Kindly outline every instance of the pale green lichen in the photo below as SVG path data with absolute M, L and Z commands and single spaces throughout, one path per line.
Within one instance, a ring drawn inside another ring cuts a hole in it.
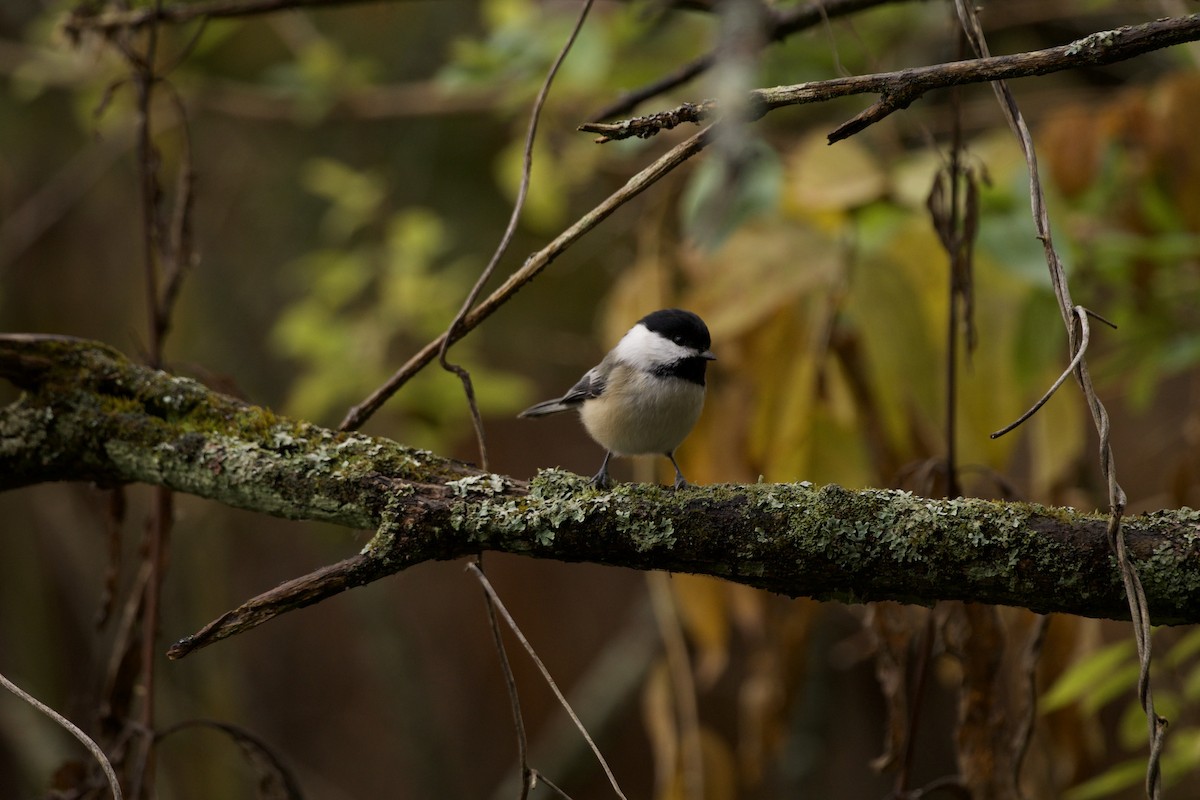
M 360 551 L 361 555 L 368 556 L 390 562 L 396 555 L 395 541 L 397 532 L 400 528 L 405 504 L 408 499 L 416 495 L 416 487 L 406 484 L 400 484 L 387 494 L 381 516 L 381 522 L 374 535 Z
M 631 537 L 638 552 L 644 552 L 661 547 L 672 548 L 676 542 L 674 527 L 673 523 L 669 518 L 658 522 L 650 521 L 646 524 L 627 529 L 625 533 Z
M 446 486 L 458 497 L 466 497 L 473 494 L 475 495 L 492 496 L 503 493 L 510 484 L 500 475 L 488 473 L 479 475 L 469 476 L 457 480 L 447 481 Z
M 1113 44 L 1119 32 L 1110 30 L 1097 32 L 1077 40 L 1068 45 L 1065 54 L 1074 56 L 1087 51 L 1093 51 L 1101 49 L 1106 49 Z
M 306 439 L 295 436 L 291 430 L 276 430 L 272 432 L 269 440 L 272 446 L 278 449 L 288 449 L 301 446 L 307 443 Z
M 21 453 L 44 448 L 48 436 L 47 430 L 54 418 L 54 411 L 48 407 L 28 407 L 18 402 L 8 406 L 0 417 L 0 456 L 11 457 Z
M 561 470 L 543 470 L 531 483 L 529 493 L 523 497 L 507 498 L 500 495 L 468 498 L 459 488 L 480 486 L 477 480 L 459 481 L 454 494 L 465 498 L 451 507 L 450 524 L 453 529 L 466 534 L 469 540 L 481 543 L 504 541 L 508 549 L 521 549 L 527 546 L 552 547 L 559 532 L 585 522 L 593 515 L 605 516 L 615 522 L 617 533 L 629 539 L 638 552 L 663 547 L 672 547 L 676 541 L 669 503 L 660 513 L 650 517 L 634 515 L 634 510 L 647 492 L 659 493 L 659 500 L 668 500 L 673 496 L 654 486 L 622 485 L 610 492 L 596 491 L 584 478 Z

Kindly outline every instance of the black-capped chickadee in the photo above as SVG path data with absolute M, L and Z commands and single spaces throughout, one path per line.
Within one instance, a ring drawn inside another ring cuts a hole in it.
M 676 470 L 675 488 L 688 486 L 674 458 L 674 451 L 694 427 L 704 404 L 706 363 L 717 358 L 710 350 L 711 338 L 705 323 L 694 313 L 679 309 L 663 309 L 644 316 L 596 366 L 590 370 L 562 397 L 537 404 L 520 413 L 519 417 L 539 417 L 577 408 L 588 434 L 607 451 L 602 466 L 591 482 L 604 489 L 611 484 L 608 468 L 610 457 L 656 454 L 667 456 Z

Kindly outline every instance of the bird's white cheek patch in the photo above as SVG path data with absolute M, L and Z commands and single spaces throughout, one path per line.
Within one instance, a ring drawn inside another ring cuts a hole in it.
M 625 335 L 614 349 L 618 358 L 626 363 L 642 367 L 668 364 L 694 355 L 694 351 L 675 343 L 649 330 L 643 324 L 637 324 Z

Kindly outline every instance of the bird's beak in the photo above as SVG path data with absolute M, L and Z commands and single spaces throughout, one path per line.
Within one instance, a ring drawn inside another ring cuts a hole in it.
M 700 357 L 704 359 L 713 361 L 717 360 L 716 355 L 710 350 L 706 350 L 700 354 Z

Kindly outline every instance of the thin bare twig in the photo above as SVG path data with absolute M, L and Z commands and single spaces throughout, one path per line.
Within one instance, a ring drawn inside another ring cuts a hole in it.
M 490 469 L 485 433 L 470 374 L 463 366 L 447 361 L 447 351 L 459 327 L 493 273 L 500 260 L 506 252 L 514 234 L 528 193 L 532 166 L 533 150 L 540 114 L 556 74 L 573 46 L 593 4 L 593 0 L 584 0 L 580 13 L 568 38 L 548 71 L 532 108 L 524 144 L 522 175 L 517 196 L 505 231 L 493 255 L 475 283 L 443 337 L 438 356 L 441 367 L 459 377 L 466 395 L 479 448 L 482 468 L 486 471 Z
M 615 123 L 587 122 L 581 124 L 577 127 L 578 131 L 602 134 L 594 142 L 601 144 L 620 139 L 635 138 L 649 138 L 664 130 L 671 130 L 684 123 L 701 124 L 711 113 L 716 106 L 716 100 L 705 100 L 698 103 L 684 103 L 671 109 Z
M 137 140 L 138 168 L 141 188 L 143 261 L 148 325 L 148 363 L 152 368 L 162 369 L 164 344 L 170 313 L 163 308 L 160 273 L 166 263 L 164 233 L 160 210 L 161 190 L 158 179 L 159 153 L 153 142 L 151 120 L 152 94 L 158 78 L 155 68 L 158 50 L 158 27 L 152 24 L 147 31 L 145 51 L 140 55 L 129 42 L 118 41 L 129 63 L 138 113 Z M 161 592 L 173 507 L 171 489 L 156 486 L 150 517 L 147 521 L 141 553 L 149 571 L 142 608 L 140 663 L 142 694 L 138 720 L 141 733 L 130 795 L 136 800 L 153 793 L 156 767 L 154 734 L 156 658 Z M 161 12 L 162 0 L 156 0 L 152 8 Z
M 947 296 L 945 427 L 946 431 L 946 495 L 952 498 L 961 495 L 958 471 L 957 414 L 960 311 L 966 324 L 968 354 L 974 349 L 971 294 L 973 290 L 972 282 L 974 237 L 977 232 L 977 202 L 972 202 L 977 194 L 971 174 L 962 164 L 964 152 L 960 87 L 951 89 L 952 136 L 949 162 L 935 177 L 926 204 L 940 242 L 948 257 Z M 965 41 L 960 34 L 957 46 L 960 60 L 965 54 Z M 960 200 L 965 183 L 967 191 L 967 202 Z M 948 198 L 944 180 L 949 182 Z
M 1088 404 L 1100 441 L 1100 470 L 1107 483 L 1110 515 L 1106 533 L 1110 547 L 1116 558 L 1128 604 L 1140 663 L 1138 695 L 1147 719 L 1150 746 L 1145 785 L 1147 797 L 1156 800 L 1161 794 L 1160 758 L 1164 744 L 1167 721 L 1156 712 L 1149 680 L 1152 653 L 1150 619 L 1144 589 L 1137 571 L 1128 554 L 1122 524 L 1127 498 L 1116 477 L 1114 458 L 1110 440 L 1110 420 L 1106 409 L 1095 391 L 1085 357 L 1075 367 L 1075 376 Z M 1071 352 L 1078 352 L 1082 349 L 1075 332 L 1072 316 L 1079 314 L 1072 303 L 1064 267 L 1054 247 L 1031 134 L 1007 84 L 1000 79 L 992 84 L 1006 118 L 1018 139 L 1026 160 L 1030 178 L 1031 207 L 1038 238 L 1042 242 L 1051 280 L 1067 332 Z M 974 6 L 966 0 L 955 0 L 962 27 L 981 56 L 988 57 L 988 48 Z M 1112 49 L 1125 42 L 1125 34 L 1135 29 L 1124 28 L 1117 31 L 1095 34 L 1070 46 L 1073 53 Z M 1158 22 L 1170 22 L 1176 32 L 1191 26 L 1200 27 L 1200 13 L 1188 17 Z M 1144 33 L 1148 26 L 1135 26 Z
M 565 800 L 573 800 L 568 794 L 555 784 L 544 775 L 536 770 L 532 770 L 533 779 L 532 786 L 536 786 L 537 783 L 543 783 Z
M 640 692 L 652 662 L 661 651 L 661 638 L 655 628 L 648 602 L 643 600 L 630 610 L 629 620 L 605 642 L 603 650 L 587 664 L 586 671 L 573 681 L 568 696 L 579 717 L 588 720 L 593 736 L 610 727 L 628 706 L 628 702 Z M 549 773 L 561 780 L 579 771 L 582 764 L 579 750 L 587 746 L 575 733 L 572 721 L 564 715 L 546 723 L 529 743 L 529 763 L 536 764 L 534 786 Z M 507 800 L 520 777 L 519 771 L 511 769 L 490 794 L 491 800 Z
M 908 796 L 909 791 L 907 787 L 916 748 L 916 739 L 923 706 L 923 699 L 928 686 L 928 671 L 933 652 L 936 635 L 935 618 L 935 611 L 931 609 L 925 615 L 925 625 L 916 647 L 917 659 L 914 679 L 911 688 L 910 712 L 906 722 L 903 749 L 899 759 L 891 797 L 901 798 Z
M 1013 764 L 1013 774 L 1012 781 L 1017 790 L 1019 799 L 1023 797 L 1020 787 L 1020 776 L 1024 760 L 1031 742 L 1037 715 L 1037 667 L 1051 619 L 1050 615 L 1036 615 L 1021 661 L 1020 667 L 1024 675 L 1026 687 L 1024 713 L 1020 719 L 1012 740 Z
M 180 163 L 170 224 L 165 232 L 162 257 L 163 275 L 163 286 L 156 300 L 154 329 L 160 341 L 159 349 L 170 329 L 174 307 L 185 276 L 195 262 L 195 254 L 192 225 L 192 212 L 194 204 L 195 174 L 192 163 L 192 141 L 184 104 L 182 99 L 170 84 L 164 82 L 175 109 L 183 141 L 180 150 Z
M 164 82 L 158 68 L 159 50 L 158 24 L 150 23 L 140 50 L 129 30 L 118 30 L 112 41 L 128 63 L 137 112 L 136 149 L 141 205 L 141 230 L 144 288 L 148 326 L 146 360 L 150 366 L 160 370 L 164 363 L 164 346 L 184 274 L 193 261 L 192 229 L 193 179 L 190 142 L 183 103 L 172 90 L 171 97 L 183 129 L 182 159 L 171 220 L 164 219 L 159 172 L 162 160 L 153 140 L 152 110 L 154 90 Z M 140 627 L 138 680 L 141 686 L 137 723 L 124 729 L 138 738 L 138 747 L 122 766 L 131 781 L 130 792 L 134 800 L 153 793 L 155 766 L 154 748 L 156 652 L 160 613 L 161 590 L 167 563 L 168 543 L 173 517 L 173 495 L 171 489 L 161 486 L 154 488 L 154 499 L 143 537 L 141 551 L 143 580 L 136 581 L 133 589 L 140 597 L 131 597 L 126 607 L 136 610 Z M 125 654 L 133 645 L 132 638 L 119 636 L 115 650 Z M 156 20 L 163 12 L 163 0 L 156 0 L 148 10 Z M 111 85 L 97 112 L 103 109 L 112 93 L 125 81 Z M 179 57 L 183 58 L 198 39 L 195 35 Z
M 259 783 L 259 797 L 274 800 L 303 800 L 304 796 L 297 778 L 274 749 L 258 736 L 235 724 L 202 718 L 194 718 L 175 723 L 156 735 L 157 742 L 182 731 L 193 728 L 202 728 L 217 731 L 224 734 L 237 745 L 247 763 L 256 772 Z
M 157 77 L 154 70 L 157 48 L 157 28 L 153 26 L 148 31 L 145 55 L 136 54 L 126 43 L 121 47 L 130 65 L 138 112 L 137 133 L 137 152 L 141 193 L 143 266 L 147 315 L 150 327 L 148 346 L 149 365 L 155 368 L 162 368 L 161 346 L 163 338 L 160 323 L 159 255 L 161 244 L 161 227 L 159 219 L 159 203 L 161 192 L 157 179 L 159 154 L 153 143 L 151 131 L 151 96 Z
M 2 673 L 0 673 L 0 685 L 29 704 L 61 726 L 89 750 L 102 769 L 108 782 L 114 800 L 123 800 L 121 789 L 113 767 L 102 749 L 95 741 L 69 720 L 15 684 Z
M 1075 306 L 1074 311 L 1081 329 L 1081 333 L 1078 344 L 1078 348 L 1071 362 L 1060 376 L 1043 396 L 1028 410 L 1016 420 L 1003 428 L 990 434 L 990 438 L 995 439 L 1010 432 L 1028 420 L 1044 406 L 1058 389 L 1077 369 L 1085 356 L 1090 339 L 1090 327 L 1088 323 L 1086 310 L 1081 306 Z
M 1200 38 L 1200 15 L 1194 14 L 1187 17 L 1162 19 L 1143 24 L 1096 32 L 1063 46 L 1013 55 L 992 57 L 985 46 L 977 50 L 980 59 L 941 66 L 950 68 L 946 75 L 954 84 L 979 82 L 978 78 L 963 80 L 962 66 L 978 64 L 982 73 L 992 73 L 977 77 L 992 82 L 998 93 L 1004 79 L 1041 75 L 1085 65 L 1103 65 L 1125 60 L 1147 52 Z M 881 99 L 870 108 L 838 128 L 829 137 L 830 143 L 849 137 L 897 110 L 905 108 L 932 88 L 921 86 L 928 76 L 923 73 L 934 67 L 912 70 L 913 80 L 900 80 L 895 85 L 881 89 Z M 961 0 L 955 2 L 961 8 Z
M 556 697 L 589 745 L 600 764 L 617 796 L 623 800 L 627 800 L 607 762 L 598 748 L 560 690 L 547 669 L 506 608 L 490 582 L 474 563 L 469 563 L 467 569 L 474 573 L 500 614 L 529 655 Z
M 495 605 L 490 594 L 484 589 L 484 601 L 494 646 L 498 655 L 510 703 L 518 749 L 518 759 L 521 775 L 519 799 L 525 800 L 533 786 L 537 775 L 529 766 L 528 751 L 528 740 L 517 685 L 498 622 Z M 476 554 L 474 567 L 483 575 L 483 553 Z

